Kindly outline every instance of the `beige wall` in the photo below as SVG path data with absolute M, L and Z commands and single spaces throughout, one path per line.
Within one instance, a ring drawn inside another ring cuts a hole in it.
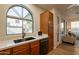
M 72 19 L 69 15 L 66 20 L 67 20 L 67 32 L 70 31 L 71 31 L 71 23 Z
M 54 21 L 54 49 L 62 42 L 61 39 L 61 31 L 59 26 L 59 33 L 60 33 L 59 37 L 59 41 L 57 41 L 58 39 L 57 38 L 58 28 L 57 30 L 58 25 L 57 20 L 57 15 L 59 18 L 59 23 L 61 23 L 61 21 L 64 16 L 63 17 L 61 13 L 58 9 L 54 8 L 50 10 L 54 15 L 54 19 L 53 17 Z
M 6 40 L 11 39 L 9 40 L 14 39 L 21 38 L 21 35 L 6 35 L 6 13 L 8 9 L 8 8 L 12 6 L 12 4 L 0 4 L 0 40 Z M 38 8 L 35 6 L 31 4 L 30 5 L 26 4 L 28 5 L 25 4 L 23 5 L 30 9 L 33 15 L 34 25 L 34 32 L 31 34 L 26 34 L 26 36 L 28 36 L 33 35 L 39 31 L 40 23 L 39 25 L 40 16 L 40 12 L 41 14 L 43 10 Z

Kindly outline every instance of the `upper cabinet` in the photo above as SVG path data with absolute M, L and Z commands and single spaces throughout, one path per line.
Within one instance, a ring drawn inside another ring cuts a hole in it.
M 54 40 L 53 42 L 54 34 L 53 36 L 54 33 L 53 28 L 54 30 L 53 23 L 53 14 L 51 12 L 47 11 L 46 11 L 40 14 L 40 31 L 46 34 L 48 34 L 48 44 L 49 50 L 50 52 L 53 48 L 53 46 Z
M 40 31 L 46 34 L 48 34 L 48 24 L 49 16 L 49 12 L 45 11 L 47 12 L 45 12 L 41 14 L 40 15 Z

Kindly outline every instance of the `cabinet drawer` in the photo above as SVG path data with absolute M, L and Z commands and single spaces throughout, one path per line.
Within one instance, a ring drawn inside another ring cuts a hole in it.
M 31 48 L 36 47 L 34 46 L 39 46 L 39 40 L 36 41 L 32 42 L 31 43 Z
M 11 53 L 11 49 L 8 49 L 0 51 L 0 55 L 10 55 Z
M 29 55 L 30 54 L 29 50 L 23 49 L 25 50 L 23 50 L 13 53 L 13 55 Z
M 28 50 L 29 48 L 29 44 L 22 44 L 24 45 L 17 46 L 13 48 L 13 53 L 17 52 L 18 51 L 24 50 L 24 49 Z

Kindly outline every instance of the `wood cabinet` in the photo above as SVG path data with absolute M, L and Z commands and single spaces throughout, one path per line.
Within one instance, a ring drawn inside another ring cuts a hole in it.
M 54 26 L 53 21 L 53 14 L 51 12 L 47 11 L 46 11 L 41 14 L 40 15 L 40 31 L 46 34 L 48 34 L 48 43 L 49 51 L 51 51 L 52 50 L 54 46 L 53 47 L 54 41 L 53 42 L 54 35 L 54 30 L 53 32 L 54 27 L 52 26 Z
M 0 55 L 10 55 L 11 53 L 11 49 L 8 49 L 0 51 Z
M 0 51 L 0 55 L 39 55 L 39 40 L 38 40 L 28 43 L 17 46 L 12 48 Z
M 44 13 L 40 14 L 40 31 L 46 34 L 48 34 L 48 24 L 49 16 L 49 12 L 45 11 Z
M 17 46 L 13 48 L 13 55 L 29 55 L 30 53 L 30 48 L 29 44 L 22 44 L 24 45 Z
M 30 44 L 31 46 L 31 55 L 39 55 L 39 48 L 40 50 L 39 45 L 39 40 L 35 41 Z
M 49 43 L 49 50 L 50 52 L 53 48 L 54 41 L 53 43 L 54 36 L 54 33 L 53 28 L 54 30 L 53 25 L 54 25 L 53 22 L 53 14 L 51 13 L 49 13 L 49 17 L 48 26 L 48 31 L 49 41 L 48 39 Z

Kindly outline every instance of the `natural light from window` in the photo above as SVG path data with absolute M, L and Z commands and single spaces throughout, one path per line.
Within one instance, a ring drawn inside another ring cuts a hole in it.
M 79 21 L 73 21 L 75 22 L 71 22 L 71 31 L 77 35 L 78 37 L 79 35 Z
M 21 6 L 14 6 L 10 8 L 7 13 L 7 34 L 21 34 L 22 33 L 22 29 L 26 30 L 23 32 L 28 33 L 32 33 L 32 28 L 33 30 L 32 23 L 33 20 L 32 19 L 32 14 L 25 8 Z
M 64 24 L 63 22 L 60 24 L 61 28 L 62 33 L 64 30 Z

